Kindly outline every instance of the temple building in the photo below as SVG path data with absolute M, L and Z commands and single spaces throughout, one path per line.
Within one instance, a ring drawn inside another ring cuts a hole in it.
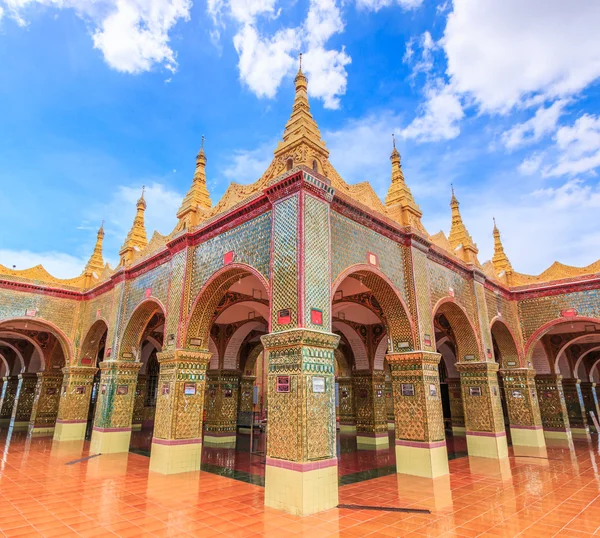
M 310 111 L 305 74 L 298 70 L 292 112 L 267 171 L 252 185 L 231 184 L 215 206 L 207 188 L 205 144 L 198 153 L 193 181 L 177 213 L 178 224 L 169 235 L 147 234 L 144 218 L 147 203 L 142 193 L 116 269 L 103 262 L 103 227 L 98 232 L 96 246 L 81 276 L 66 280 L 54 278 L 41 266 L 19 271 L 0 265 L 0 426 L 53 437 L 53 444 L 89 438 L 91 454 L 136 451 L 149 454 L 149 471 L 164 474 L 198 471 L 203 464 L 219 465 L 218 453 L 239 462 L 240 452 L 262 452 L 266 506 L 303 516 L 336 506 L 345 453 L 360 452 L 362 462 L 385 460 L 398 473 L 433 478 L 449 474 L 448 457 L 471 456 L 506 461 L 509 447 L 543 450 L 548 441 L 588 438 L 600 414 L 596 386 L 600 378 L 600 261 L 581 269 L 556 263 L 537 277 L 516 272 L 490 214 L 490 230 L 494 238 L 494 258 L 483 264 L 460 211 L 459 193 L 451 192 L 448 235 L 427 232 L 394 141 L 391 156 L 391 182 L 384 204 L 368 183 L 347 184 L 330 163 L 328 148 Z

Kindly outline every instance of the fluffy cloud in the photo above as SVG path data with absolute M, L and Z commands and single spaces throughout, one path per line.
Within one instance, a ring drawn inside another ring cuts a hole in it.
M 90 23 L 93 29 L 92 35 L 94 47 L 101 51 L 107 64 L 118 71 L 129 73 L 138 73 L 149 70 L 158 64 L 174 72 L 177 65 L 175 55 L 169 44 L 169 33 L 179 21 L 189 19 L 191 0 L 0 0 L 4 1 L 8 14 L 20 24 L 25 26 L 27 9 L 39 5 L 60 9 L 73 9 L 79 17 Z
M 67 254 L 59 252 L 39 252 L 37 253 L 25 250 L 20 250 L 0 249 L 0 264 L 10 268 L 14 265 L 17 270 L 21 270 L 30 268 L 40 264 L 52 275 L 58 278 L 73 278 L 81 274 L 87 262 L 86 259 L 80 258 Z
M 277 144 L 278 140 L 274 139 L 261 145 L 255 149 L 245 150 L 239 150 L 235 152 L 224 169 L 222 169 L 222 174 L 228 182 L 234 181 L 241 184 L 251 183 L 257 180 L 265 171 L 273 158 L 273 151 Z
M 558 100 L 548 107 L 540 107 L 536 112 L 534 116 L 525 122 L 516 125 L 502 135 L 502 140 L 505 146 L 509 149 L 513 149 L 523 145 L 539 141 L 542 137 L 555 132 L 556 126 L 566 103 L 564 100 Z
M 360 8 L 364 8 L 373 11 L 377 11 L 385 7 L 388 7 L 396 4 L 400 5 L 403 9 L 414 9 L 420 6 L 423 2 L 423 0 L 357 0 L 356 4 Z

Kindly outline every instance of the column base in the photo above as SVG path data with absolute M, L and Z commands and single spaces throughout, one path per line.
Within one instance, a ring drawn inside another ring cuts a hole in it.
M 0 419 L 0 427 L 8 427 L 10 424 L 12 419 L 10 418 L 6 418 L 4 419 Z
M 204 441 L 203 441 L 206 446 L 219 446 L 234 447 L 236 443 L 236 436 L 235 432 L 225 432 L 223 433 L 206 433 L 204 436 Z
M 131 438 L 131 428 L 124 428 L 104 429 L 93 427 L 90 449 L 90 454 L 108 454 L 113 453 L 128 452 Z
M 36 437 L 53 436 L 55 428 L 54 426 L 44 425 L 46 426 L 31 426 L 30 424 L 28 431 L 28 435 L 32 437 Z
M 471 456 L 496 459 L 503 459 L 508 457 L 508 449 L 506 435 L 504 432 L 470 432 L 468 431 L 466 435 L 467 441 L 467 447 L 468 455 Z
M 57 420 L 54 431 L 54 441 L 75 441 L 84 440 L 87 427 L 87 421 L 66 421 L 64 422 Z
M 555 440 L 572 441 L 572 434 L 570 429 L 561 430 L 557 429 L 555 430 L 547 429 L 543 429 L 545 439 L 550 440 L 548 439 Z
M 571 427 L 571 431 L 572 433 L 573 439 L 583 439 L 588 440 L 590 439 L 590 435 L 589 428 L 575 427 Z
M 199 471 L 201 465 L 202 439 L 165 440 L 153 438 L 151 447 L 150 466 L 150 471 L 165 474 L 175 474 L 179 473 Z
M 12 431 L 27 431 L 29 427 L 29 421 L 16 421 L 11 424 Z
M 452 426 L 452 434 L 455 436 L 465 436 L 466 434 L 466 427 L 462 426 Z
M 395 423 L 393 422 L 388 422 L 388 431 L 396 430 L 395 429 Z
M 132 424 L 132 426 L 131 430 L 134 431 L 141 431 L 142 429 L 142 423 L 138 423 L 136 424 Z
M 545 442 L 544 433 L 542 427 L 528 427 L 510 426 L 511 437 L 513 446 L 534 447 L 545 447 Z
M 304 516 L 337 507 L 339 503 L 338 494 L 338 473 L 337 458 L 307 463 L 297 463 L 267 458 L 265 473 L 265 505 L 298 516 Z
M 382 449 L 389 448 L 389 437 L 387 433 L 368 434 L 362 433 L 358 433 L 356 439 L 357 445 L 366 449 Z
M 400 440 L 396 440 L 395 445 L 396 463 L 397 473 L 429 478 L 434 478 L 447 475 L 449 474 L 448 458 L 447 449 L 445 441 L 428 443 L 424 442 L 415 442 Z
M 350 424 L 340 423 L 340 433 L 356 433 L 356 424 Z

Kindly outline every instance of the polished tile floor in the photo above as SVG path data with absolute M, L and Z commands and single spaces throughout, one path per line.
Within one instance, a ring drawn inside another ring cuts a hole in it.
M 585 537 L 600 533 L 600 455 L 597 442 L 576 442 L 574 447 L 556 446 L 548 448 L 547 457 L 538 453 L 514 453 L 501 465 L 491 460 L 464 457 L 450 460 L 451 476 L 433 481 L 394 474 L 340 487 L 340 504 L 377 507 L 382 509 L 335 509 L 305 518 L 289 516 L 263 506 L 264 488 L 206 472 L 190 473 L 166 477 L 148 472 L 148 457 L 131 453 L 89 457 L 88 443 L 69 443 L 53 444 L 49 438 L 26 439 L 22 434 L 6 435 L 0 433 L 0 536 L 123 536 L 271 537 L 300 536 L 314 537 L 479 536 Z M 396 512 L 394 508 L 422 510 L 421 514 Z

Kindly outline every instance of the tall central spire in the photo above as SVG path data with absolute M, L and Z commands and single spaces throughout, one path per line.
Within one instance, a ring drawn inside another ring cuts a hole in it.
M 84 273 L 92 275 L 90 274 L 96 273 L 97 277 L 101 273 L 104 268 L 103 253 L 102 244 L 103 246 L 104 231 L 103 227 L 104 221 L 98 231 L 97 238 L 94 250 L 84 270 Z
M 144 218 L 144 213 L 147 206 L 144 196 L 145 186 L 142 189 L 142 194 L 136 205 L 136 215 L 134 219 L 133 224 L 119 253 L 121 257 L 121 265 L 124 265 L 128 263 L 132 260 L 134 252 L 142 250 L 148 244 L 145 227 Z

